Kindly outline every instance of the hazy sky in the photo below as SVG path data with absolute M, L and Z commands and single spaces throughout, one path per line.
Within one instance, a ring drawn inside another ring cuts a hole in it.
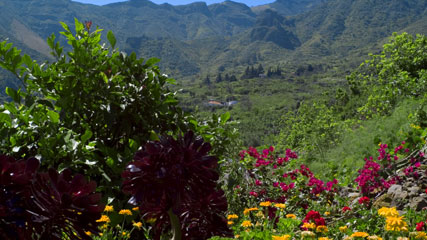
M 196 2 L 197 0 L 150 0 L 153 2 L 159 4 L 167 2 L 168 3 L 174 5 L 180 5 L 187 4 L 192 2 Z M 255 6 L 273 2 L 276 0 L 232 0 L 236 2 L 240 2 L 244 3 L 249 6 Z M 99 5 L 103 5 L 115 2 L 120 2 L 126 0 L 72 0 L 75 1 L 85 3 L 89 3 Z M 208 2 L 206 3 L 209 4 L 216 3 L 226 1 L 224 0 L 198 0 L 200 1 Z

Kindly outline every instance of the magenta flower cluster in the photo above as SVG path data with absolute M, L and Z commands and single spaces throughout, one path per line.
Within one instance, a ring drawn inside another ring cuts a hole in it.
M 399 160 L 399 155 L 404 155 L 410 152 L 409 148 L 405 147 L 407 145 L 404 140 L 399 146 L 395 147 L 393 152 L 387 152 L 388 144 L 379 144 L 377 161 L 376 162 L 372 156 L 369 159 L 365 158 L 365 165 L 358 171 L 359 175 L 354 181 L 358 183 L 358 187 L 364 195 L 370 195 L 378 191 L 386 190 L 392 185 L 402 180 L 396 175 L 390 175 L 390 173 L 394 173 L 397 166 L 395 161 Z M 409 176 L 418 177 L 418 174 L 416 170 L 420 165 L 419 159 L 415 157 L 410 157 L 410 165 L 404 169 L 404 175 Z M 420 153 L 420 158 L 423 153 Z
M 307 166 L 303 164 L 298 168 L 290 171 L 285 168 L 290 159 L 297 159 L 298 155 L 290 149 L 286 149 L 284 157 L 279 157 L 274 154 L 274 148 L 270 147 L 261 151 L 260 154 L 254 147 L 249 147 L 249 149 L 240 152 L 241 161 L 248 157 L 254 158 L 254 165 L 253 169 L 249 170 L 249 175 L 254 179 L 251 185 L 252 189 L 249 191 L 249 195 L 257 198 L 268 199 L 271 201 L 285 201 L 288 195 L 292 195 L 291 190 L 300 191 L 310 194 L 309 198 L 316 198 L 318 194 L 325 192 L 333 192 L 337 191 L 337 187 L 338 181 L 335 179 L 326 183 L 323 181 L 315 177 L 311 170 Z M 269 186 L 273 185 L 273 189 Z

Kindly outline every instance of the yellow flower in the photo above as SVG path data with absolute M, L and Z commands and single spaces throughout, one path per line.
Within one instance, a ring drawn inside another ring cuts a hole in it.
M 113 212 L 114 210 L 113 206 L 109 205 L 106 205 L 104 209 L 104 212 Z
M 279 203 L 275 203 L 274 206 L 278 208 L 284 209 L 286 206 L 285 204 Z
M 227 224 L 230 225 L 234 224 L 234 222 L 232 221 L 228 221 Z
M 237 219 L 238 217 L 238 215 L 234 214 L 230 214 L 232 215 L 228 215 L 227 218 L 227 219 L 231 220 L 229 219 Z
M 246 220 L 242 222 L 241 226 L 244 227 L 250 227 L 254 225 L 250 222 L 251 221 Z
M 269 201 L 265 201 L 267 202 L 262 202 L 261 201 L 260 206 L 267 207 L 271 206 L 271 202 Z
M 398 237 L 397 240 L 409 240 L 409 238 L 405 237 Z
M 375 235 L 367 237 L 368 240 L 382 240 L 382 238 L 378 236 Z
M 257 208 L 248 208 L 246 209 L 245 209 L 243 213 L 245 214 L 243 215 L 247 215 L 252 211 L 260 210 Z
M 139 207 L 135 207 L 131 209 L 134 211 L 139 211 Z
M 142 223 L 140 222 L 135 222 L 137 223 L 133 223 L 133 226 L 138 228 L 139 229 L 143 228 L 142 227 Z
M 328 212 L 324 212 L 325 217 L 326 216 L 329 216 L 330 214 L 330 212 L 326 211 Z
M 86 231 L 85 234 L 89 236 L 93 235 L 92 234 L 90 231 Z
M 99 236 L 103 236 L 103 233 L 99 233 Z
M 405 218 L 402 216 L 400 217 L 387 217 L 386 220 L 386 225 L 385 229 L 388 231 L 406 231 L 408 230 L 408 226 L 406 222 L 402 219 Z
M 339 227 L 339 231 L 343 233 L 347 231 L 348 227 L 346 226 L 341 226 L 343 227 Z
M 415 239 L 418 239 L 427 240 L 427 234 L 424 232 L 419 231 L 415 237 Z
M 354 238 L 355 237 L 359 237 L 364 238 L 369 236 L 369 234 L 365 232 L 356 232 L 354 233 L 350 236 Z
M 130 237 L 130 233 L 123 231 L 122 234 L 122 236 L 130 238 L 128 237 Z
M 104 230 L 108 228 L 108 224 L 104 224 L 99 228 L 102 230 Z
M 119 211 L 119 214 L 122 215 L 127 215 L 131 216 L 132 214 L 133 213 L 129 210 L 127 209 L 123 209 Z
M 235 235 L 235 237 L 237 240 L 240 236 L 241 235 Z
M 316 227 L 316 232 L 327 233 L 328 232 L 328 228 L 324 225 L 321 225 Z
M 317 239 L 320 240 L 333 240 L 327 237 L 321 237 Z
M 378 214 L 384 217 L 398 217 L 399 215 L 399 214 L 395 207 L 391 208 L 383 207 L 378 210 Z
M 296 219 L 296 215 L 294 214 L 288 214 L 287 213 L 286 218 L 289 218 Z
M 302 226 L 303 228 L 310 229 L 315 229 L 316 228 L 316 224 L 315 223 L 311 223 L 305 222 Z
M 110 218 L 106 215 L 102 215 L 100 219 L 96 220 L 96 222 L 104 222 L 109 223 L 110 222 Z
M 291 236 L 289 235 L 277 236 L 273 235 L 272 238 L 272 240 L 290 240 L 291 238 Z

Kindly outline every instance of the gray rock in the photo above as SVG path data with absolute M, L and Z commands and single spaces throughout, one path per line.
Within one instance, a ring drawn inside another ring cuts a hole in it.
M 420 187 L 416 186 L 411 186 L 413 187 L 408 188 L 409 194 L 410 197 L 417 196 L 419 195 Z
M 427 207 L 427 199 L 420 197 L 415 197 L 411 199 L 409 205 L 410 208 L 415 210 L 418 211 L 422 210 L 423 208 Z
M 397 184 L 395 184 L 391 186 L 390 187 L 387 192 L 387 194 L 392 195 L 390 196 L 394 196 L 400 194 L 402 191 L 402 186 Z
M 353 193 L 349 193 L 348 196 L 350 198 L 356 198 L 360 197 L 360 193 L 356 192 L 351 192 Z

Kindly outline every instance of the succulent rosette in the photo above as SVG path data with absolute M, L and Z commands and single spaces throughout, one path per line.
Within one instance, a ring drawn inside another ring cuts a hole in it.
M 233 237 L 232 231 L 227 227 L 227 220 L 225 216 L 228 206 L 223 190 L 218 190 L 207 195 L 199 201 L 188 204 L 184 207 L 185 209 L 181 215 L 182 225 L 184 226 L 183 231 L 183 239 L 207 239 L 213 236 L 222 236 Z
M 69 239 L 92 239 L 84 232 L 98 232 L 96 220 L 100 217 L 104 206 L 99 204 L 101 198 L 100 194 L 95 193 L 96 186 L 96 182 L 87 182 L 83 175 L 78 174 L 73 177 L 70 170 L 64 170 L 60 174 L 55 170 L 51 169 L 46 173 L 37 172 L 40 164 L 38 160 L 34 158 L 16 161 L 14 158 L 2 155 L 0 158 L 0 235 L 1 239 L 12 239 L 16 240 L 37 239 L 63 239 L 65 233 Z
M 190 214 L 187 210 L 193 206 L 193 211 L 202 211 L 203 208 L 222 209 L 227 206 L 223 204 L 216 205 L 214 204 L 226 202 L 225 197 L 216 190 L 219 175 L 216 169 L 218 160 L 216 157 L 207 155 L 211 147 L 209 143 L 205 143 L 202 138 L 196 136 L 191 131 L 175 140 L 173 137 L 163 137 L 158 141 L 149 142 L 139 151 L 136 154 L 133 161 L 129 163 L 126 169 L 121 175 L 124 179 L 123 186 L 123 192 L 133 195 L 129 202 L 132 204 L 138 205 L 143 216 L 153 217 L 160 221 L 156 221 L 154 232 L 157 239 L 162 230 L 169 227 L 168 211 L 172 210 L 177 217 L 184 213 Z M 208 225 L 212 225 L 216 224 L 211 220 L 217 220 L 214 216 L 208 217 L 200 212 L 197 213 L 206 217 L 207 221 L 199 224 Z M 199 206 L 202 201 L 206 201 L 205 206 Z
M 14 158 L 2 155 L 0 157 L 0 239 L 31 239 L 31 233 L 28 229 L 26 223 L 27 222 L 26 199 L 28 199 L 30 193 L 30 189 L 29 187 L 34 177 L 39 166 L 39 161 L 34 158 L 28 159 L 27 161 L 23 160 L 16 161 Z
M 34 229 L 41 237 L 41 239 L 62 239 L 64 233 L 71 239 L 92 239 L 84 232 L 98 233 L 96 220 L 100 218 L 105 205 L 98 204 L 101 198 L 101 194 L 95 193 L 96 183 L 92 181 L 88 182 L 83 175 L 79 174 L 72 176 L 71 170 L 67 169 L 59 173 L 53 169 L 49 169 L 48 173 L 39 173 L 31 189 L 32 196 L 31 219 Z

